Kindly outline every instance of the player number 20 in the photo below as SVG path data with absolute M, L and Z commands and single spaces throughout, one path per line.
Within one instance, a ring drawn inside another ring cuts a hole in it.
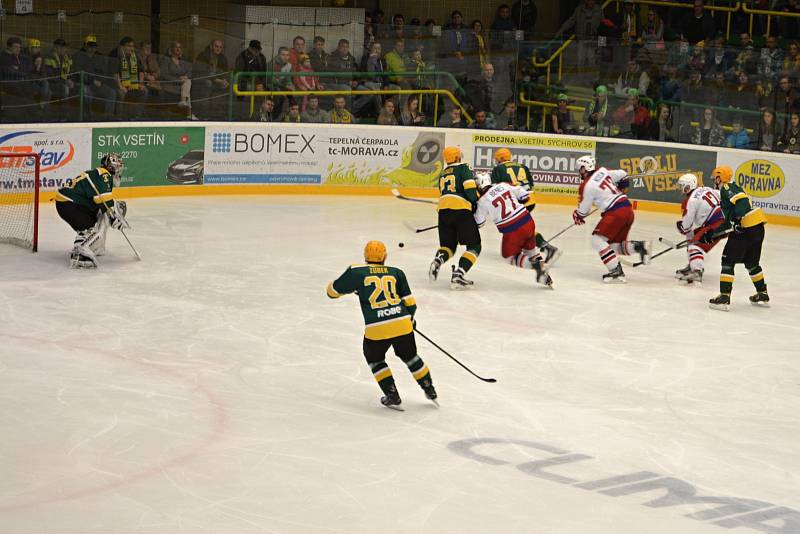
M 399 304 L 401 300 L 396 291 L 396 278 L 393 276 L 369 276 L 364 279 L 364 286 L 375 286 L 369 298 L 370 304 L 373 309 L 380 309 L 391 305 L 393 306 Z

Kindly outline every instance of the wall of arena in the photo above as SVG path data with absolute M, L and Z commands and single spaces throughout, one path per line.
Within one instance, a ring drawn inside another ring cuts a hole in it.
M 386 195 L 395 187 L 408 196 L 436 196 L 443 146 L 456 144 L 477 171 L 490 169 L 495 148 L 510 147 L 514 158 L 529 167 L 534 175 L 538 203 L 575 204 L 579 183 L 574 161 L 584 154 L 594 155 L 601 166 L 626 169 L 632 177 L 629 195 L 640 209 L 678 213 L 680 200 L 676 179 L 690 171 L 706 184 L 711 170 L 719 164 L 733 167 L 735 179 L 769 216 L 770 222 L 800 226 L 800 157 L 754 151 L 641 141 L 480 130 L 300 124 L 173 122 L 169 123 L 42 125 L 0 129 L 0 152 L 35 152 L 40 154 L 42 201 L 49 201 L 64 182 L 98 163 L 103 152 L 117 151 L 126 162 L 118 198 L 184 195 L 236 194 L 363 194 Z M 29 168 L 0 167 L 0 204 L 20 195 L 33 171 Z

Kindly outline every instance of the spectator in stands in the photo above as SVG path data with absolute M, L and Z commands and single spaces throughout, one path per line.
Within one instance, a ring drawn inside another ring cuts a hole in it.
M 351 124 L 358 122 L 346 107 L 346 101 L 344 96 L 339 95 L 334 98 L 334 107 L 330 113 L 330 123 Z
M 227 118 L 227 100 L 222 101 L 228 95 L 230 74 L 228 61 L 224 53 L 223 40 L 215 39 L 196 57 L 192 71 L 192 93 L 191 97 L 193 113 L 202 119 L 217 120 Z
M 275 104 L 275 101 L 270 97 L 265 97 L 262 102 L 260 108 L 251 116 L 251 120 L 259 122 L 281 122 L 281 116 L 280 111 Z
M 380 90 L 389 87 L 389 79 L 384 73 L 388 72 L 386 60 L 382 55 L 382 43 L 377 41 L 372 44 L 368 56 L 366 53 L 362 58 L 361 65 L 358 69 L 362 72 L 370 73 L 361 82 L 357 89 Z M 354 104 L 354 111 L 360 116 L 375 116 L 381 108 L 383 100 L 381 95 L 364 95 L 359 97 Z M 395 85 L 393 87 L 399 88 L 399 86 Z
M 288 104 L 288 110 L 283 119 L 283 122 L 301 123 L 300 103 L 293 101 Z
M 466 127 L 473 129 L 494 129 L 495 125 L 488 115 L 487 111 L 479 109 L 475 112 L 475 120 Z
M 751 75 L 756 74 L 758 67 L 758 60 L 754 48 L 754 44 L 748 32 L 741 32 L 740 37 L 739 52 L 736 56 L 733 67 L 729 72 L 729 76 L 736 76 L 739 72 L 744 71 Z
M 785 54 L 778 46 L 778 39 L 774 35 L 767 37 L 766 48 L 762 49 L 758 66 L 758 73 L 764 78 L 774 83 L 778 73 L 782 70 Z
M 41 41 L 36 38 L 29 38 L 27 50 L 23 51 L 22 55 L 29 57 L 32 66 L 34 56 L 42 55 L 41 45 Z
M 329 90 L 348 91 L 358 86 L 353 74 L 356 70 L 357 61 L 353 55 L 349 52 L 350 42 L 346 39 L 340 39 L 338 43 L 337 49 L 328 56 L 328 71 L 337 73 L 336 77 L 330 79 L 330 82 L 324 82 Z
M 574 28 L 577 42 L 578 55 L 577 64 L 578 67 L 595 67 L 597 58 L 596 52 L 597 46 L 597 37 L 600 24 L 604 17 L 602 9 L 596 2 L 596 0 L 583 0 L 583 3 L 577 7 L 570 18 L 565 21 L 556 33 L 561 37 L 568 30 Z
M 784 57 L 783 70 L 796 78 L 800 75 L 800 45 L 797 41 L 793 41 L 788 44 L 786 56 Z
M 468 82 L 465 89 L 469 103 L 473 109 L 482 109 L 490 113 L 499 107 L 497 85 L 496 87 L 494 67 L 490 62 L 483 66 L 481 79 Z
M 118 48 L 112 53 L 110 66 L 114 81 L 120 114 L 124 117 L 139 118 L 143 112 L 142 105 L 146 99 L 146 89 L 144 85 L 144 72 L 135 51 L 135 42 L 130 36 L 121 38 Z
M 613 120 L 618 129 L 620 137 L 624 137 L 640 139 L 646 139 L 649 133 L 650 121 L 650 112 L 639 102 L 639 90 L 630 88 L 625 102 L 614 111 L 613 116 Z
M 489 62 L 489 42 L 481 21 L 476 19 L 470 25 L 470 31 L 468 43 L 466 49 L 467 75 L 470 80 L 479 76 L 482 70 L 483 65 Z
M 140 43 L 140 47 L 137 51 L 137 56 L 141 65 L 144 76 L 144 84 L 149 96 L 153 96 L 160 95 L 161 88 L 159 80 L 160 78 L 160 68 L 159 59 L 157 54 L 152 53 L 152 44 L 149 40 L 145 40 Z M 191 75 L 191 68 L 189 73 Z
M 401 76 L 406 73 L 407 65 L 410 61 L 405 52 L 405 41 L 402 39 L 396 39 L 393 44 L 393 49 L 385 54 L 384 58 L 387 71 L 399 76 L 389 76 L 389 81 L 402 88 L 406 88 L 410 87 L 409 77 Z
M 674 130 L 674 121 L 671 107 L 664 103 L 659 104 L 655 119 L 650 121 L 646 136 L 643 138 L 664 142 L 674 142 L 678 140 Z
M 419 95 L 412 95 L 408 97 L 401 113 L 401 123 L 406 126 L 423 126 L 426 119 L 425 115 L 421 111 L 419 105 Z
M 680 35 L 678 40 L 667 43 L 667 47 L 668 51 L 667 56 L 667 63 L 676 66 L 679 76 L 684 79 L 688 74 L 688 68 L 687 66 L 690 58 L 691 46 L 685 36 Z
M 462 115 L 461 109 L 458 107 L 454 107 L 441 116 L 437 122 L 437 126 L 443 127 L 460 128 L 464 128 L 468 125 Z
M 313 43 L 313 48 L 309 53 L 312 69 L 316 72 L 327 72 L 328 68 L 328 55 L 325 51 L 325 39 L 320 36 L 315 36 Z M 322 83 L 326 83 L 324 79 Z
M 311 64 L 310 57 L 306 54 L 300 54 L 296 71 L 298 75 L 293 77 L 293 83 L 297 90 L 306 91 L 314 91 L 323 90 L 323 86 L 319 81 L 318 77 L 313 75 L 313 70 Z M 308 99 L 307 95 L 303 97 L 301 108 L 302 112 L 306 110 Z
M 552 109 L 550 120 L 550 132 L 558 134 L 567 134 L 574 133 L 575 128 L 572 113 L 568 108 L 568 96 L 562 92 L 557 98 L 557 106 Z
M 696 70 L 692 70 L 689 75 L 689 79 L 681 89 L 682 101 L 693 106 L 689 106 L 689 114 L 692 120 L 699 120 L 700 116 L 700 108 L 696 106 L 703 106 L 707 104 L 708 95 L 706 87 L 702 80 L 701 73 Z M 681 115 L 685 117 L 685 113 Z
M 486 62 L 491 61 L 498 77 L 507 76 L 516 48 L 515 32 L 518 27 L 519 18 L 513 18 L 511 14 L 511 10 L 507 4 L 502 4 L 497 8 L 496 17 L 490 27 L 490 40 L 491 60 L 487 57 L 481 64 L 481 68 Z
M 628 97 L 630 88 L 637 89 L 637 94 L 646 94 L 650 83 L 650 78 L 647 72 L 641 69 L 638 63 L 635 59 L 631 59 L 627 65 L 627 69 L 618 78 L 614 86 L 615 95 L 619 97 Z
M 430 83 L 424 75 L 427 69 L 426 63 L 424 60 L 423 53 L 421 48 L 417 48 L 412 54 L 410 60 L 410 68 L 412 68 L 417 75 L 411 80 L 412 86 L 415 89 L 430 89 Z
M 706 104 L 721 108 L 729 107 L 730 103 L 728 86 L 725 80 L 724 74 L 721 72 L 715 72 L 709 75 L 711 81 L 708 88 L 708 96 L 705 100 Z M 726 118 L 719 116 L 720 120 L 724 122 L 728 122 Z
M 693 46 L 690 53 L 687 64 L 687 68 L 690 70 L 697 70 L 702 74 L 707 72 L 706 64 L 705 41 L 701 41 Z
M 623 0 L 622 6 L 622 10 L 608 19 L 612 21 L 613 27 L 610 29 L 613 36 L 619 38 L 624 46 L 628 47 L 634 43 L 641 33 L 640 20 L 640 15 L 633 0 Z M 628 49 L 626 52 L 630 53 Z
M 387 98 L 384 102 L 383 106 L 378 116 L 377 120 L 377 124 L 382 125 L 398 125 L 398 121 L 394 111 L 396 107 L 394 102 L 391 98 Z
M 719 36 L 714 39 L 713 45 L 708 49 L 705 63 L 706 73 L 715 73 L 720 72 L 724 75 L 730 71 L 734 67 L 735 61 L 735 53 L 725 48 L 725 36 Z
M 56 38 L 53 43 L 53 47 L 50 54 L 44 60 L 47 73 L 51 78 L 50 83 L 51 89 L 51 93 L 54 99 L 58 100 L 67 98 L 75 86 L 75 81 L 71 78 L 73 61 L 66 49 L 67 44 L 65 40 L 61 38 Z
M 0 55 L 0 75 L 3 81 L 20 81 L 28 78 L 30 71 L 30 64 L 22 54 L 22 40 L 17 37 L 11 37 L 7 39 L 7 48 Z M 24 84 L 6 84 L 6 91 L 10 90 L 24 92 Z
M 733 119 L 733 131 L 726 138 L 724 147 L 733 148 L 749 148 L 750 144 L 749 136 L 743 125 L 743 121 L 739 116 Z
M 778 145 L 778 150 L 785 153 L 796 154 L 800 154 L 800 113 L 796 112 L 790 113 L 790 118 Z
M 363 44 L 364 49 L 362 55 L 362 57 L 369 54 L 373 44 L 378 41 L 377 33 L 374 26 L 372 14 L 367 12 L 365 15 L 364 29 Z
M 268 70 L 275 72 L 291 72 L 291 65 L 289 61 L 289 50 L 285 47 L 281 47 L 275 60 L 275 64 L 271 70 L 267 68 L 267 60 L 261 52 L 262 48 L 260 41 L 256 40 L 251 40 L 246 48 L 235 59 L 234 68 L 236 72 L 264 73 Z M 261 76 L 241 76 L 238 83 L 241 90 L 250 91 L 260 91 L 265 89 L 265 79 Z M 291 76 L 273 76 L 270 86 L 281 90 L 285 87 L 291 87 Z
M 685 17 L 680 27 L 683 35 L 688 39 L 689 43 L 693 45 L 701 41 L 712 40 L 716 32 L 716 26 L 712 14 L 704 10 L 704 0 L 694 0 L 692 12 Z
M 609 130 L 607 123 L 608 108 L 607 87 L 600 85 L 595 88 L 595 95 L 586 108 L 584 114 L 584 119 L 589 125 L 587 132 L 590 135 L 603 136 L 608 136 Z
M 661 53 L 665 51 L 666 47 L 664 37 L 664 25 L 663 21 L 655 9 L 649 9 L 646 22 L 642 29 L 642 32 L 640 37 L 644 47 L 650 54 Z
M 750 77 L 746 71 L 739 72 L 738 82 L 729 95 L 729 107 L 747 112 L 757 109 L 757 98 L 754 85 L 750 82 Z
M 767 151 L 775 151 L 778 146 L 780 131 L 774 110 L 766 109 L 762 113 L 762 117 L 758 124 L 756 141 L 754 148 L 758 150 Z
M 467 67 L 465 53 L 467 49 L 469 36 L 469 30 L 463 23 L 463 16 L 460 11 L 456 10 L 451 13 L 451 22 L 444 26 L 444 30 L 439 43 L 443 69 L 452 73 L 459 82 L 467 77 Z
M 182 59 L 183 50 L 182 45 L 179 41 L 174 41 L 169 45 L 167 55 L 162 58 L 160 66 L 160 78 L 164 102 L 174 103 L 183 108 L 188 110 L 190 106 L 191 89 L 192 85 L 191 75 L 192 67 L 189 63 Z
M 716 118 L 713 108 L 705 108 L 703 111 L 702 119 L 694 129 L 691 140 L 692 144 L 711 146 L 722 146 L 726 140 L 722 126 Z
M 525 40 L 534 40 L 536 36 L 535 31 L 536 24 L 538 17 L 538 10 L 536 5 L 533 0 L 516 0 L 511 8 L 511 18 L 516 25 L 516 29 L 522 30 L 524 32 L 523 36 Z
M 313 95 L 308 95 L 307 106 L 305 110 L 301 114 L 301 122 L 308 123 L 331 123 L 331 118 L 329 113 L 319 107 L 319 96 Z
M 38 53 L 31 57 L 31 74 L 30 74 L 32 89 L 32 93 L 35 100 L 39 102 L 39 109 L 44 110 L 46 104 L 50 101 L 51 95 L 50 87 L 47 70 L 44 64 L 44 59 L 40 53 Z
M 387 44 L 386 49 L 399 38 L 405 41 L 406 37 L 405 20 L 403 15 L 399 13 L 393 15 L 392 24 L 383 40 Z
M 517 113 L 517 105 L 513 98 L 509 98 L 505 103 L 503 111 L 494 118 L 495 128 L 501 130 L 518 130 L 519 128 Z
M 307 55 L 305 50 L 306 46 L 305 40 L 302 36 L 298 36 L 294 37 L 293 42 L 292 48 L 289 52 L 289 61 L 292 66 L 292 70 L 297 71 L 300 63 L 300 57 L 303 55 Z
M 109 85 L 112 79 L 109 75 L 106 58 L 97 50 L 97 40 L 95 35 L 87 35 L 84 40 L 84 46 L 75 54 L 73 67 L 75 72 L 84 72 L 84 92 L 91 105 L 97 101 L 103 110 L 102 116 L 108 119 L 113 118 L 116 96 L 116 90 Z M 92 107 L 90 104 L 89 109 L 93 113 Z
M 774 93 L 774 99 L 771 108 L 776 110 L 778 113 L 782 113 L 788 116 L 789 114 L 800 111 L 800 101 L 796 90 L 793 85 L 791 78 L 787 75 L 781 75 L 778 80 L 778 84 L 777 89 Z M 784 128 L 784 134 L 789 127 L 789 122 L 787 122 Z
M 660 82 L 660 96 L 662 100 L 669 102 L 681 102 L 681 82 L 678 77 L 678 68 L 673 64 L 667 64 L 665 67 L 665 73 Z
M 758 78 L 756 81 L 756 85 L 755 89 L 758 105 L 758 109 L 764 110 L 765 109 L 770 109 L 773 104 L 775 88 L 775 84 L 762 78 Z
M 784 37 L 795 38 L 800 34 L 800 17 L 781 16 L 775 18 L 777 24 L 780 32 L 780 35 Z M 797 0 L 780 0 L 774 8 L 775 11 L 778 11 L 800 15 L 800 2 Z

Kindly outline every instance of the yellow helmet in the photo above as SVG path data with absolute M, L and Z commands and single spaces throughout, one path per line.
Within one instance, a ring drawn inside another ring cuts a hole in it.
M 499 164 L 505 162 L 512 160 L 512 155 L 509 149 L 505 148 L 498 148 L 494 153 L 494 158 L 495 162 Z
M 731 182 L 733 175 L 733 169 L 729 166 L 724 166 L 724 165 L 715 168 L 712 172 L 712 177 L 716 183 L 722 184 Z
M 460 147 L 450 146 L 444 149 L 443 156 L 446 164 L 451 164 L 460 161 L 462 155 Z
M 364 250 L 364 258 L 367 263 L 383 263 L 387 256 L 387 249 L 383 242 L 375 240 L 372 240 L 367 243 Z
M 29 48 L 39 47 L 40 48 L 41 47 L 41 43 L 39 39 L 33 38 L 29 38 L 28 40 L 28 44 Z

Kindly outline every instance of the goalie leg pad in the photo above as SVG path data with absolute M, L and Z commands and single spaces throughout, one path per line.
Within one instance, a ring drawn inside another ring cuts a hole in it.
M 104 213 L 100 212 L 98 215 L 98 221 L 92 230 L 98 235 L 98 238 L 93 241 L 89 246 L 96 256 L 102 256 L 106 254 L 106 237 L 109 226 L 108 218 Z

